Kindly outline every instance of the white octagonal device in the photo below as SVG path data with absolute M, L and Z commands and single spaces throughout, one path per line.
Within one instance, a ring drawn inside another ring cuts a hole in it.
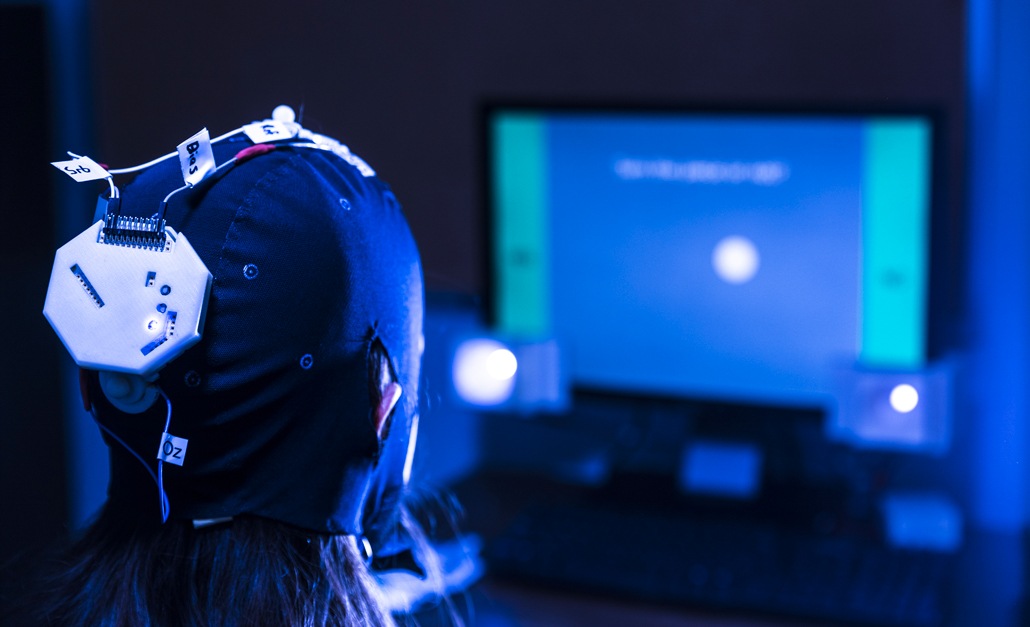
M 200 340 L 212 276 L 185 236 L 167 227 L 157 231 L 152 221 L 119 217 L 119 230 L 105 229 L 105 220 L 100 220 L 57 251 L 44 307 L 44 314 L 77 364 L 86 369 L 128 373 L 148 377 Z M 132 230 L 143 223 L 142 230 Z

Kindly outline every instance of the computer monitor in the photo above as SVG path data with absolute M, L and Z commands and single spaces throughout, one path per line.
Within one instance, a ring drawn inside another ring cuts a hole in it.
M 573 387 L 788 405 L 823 405 L 834 390 L 835 372 L 857 366 L 885 370 L 918 370 L 925 365 L 933 124 L 927 114 L 665 111 L 491 106 L 486 111 L 491 319 L 498 332 L 513 337 L 557 337 L 563 348 L 563 365 Z

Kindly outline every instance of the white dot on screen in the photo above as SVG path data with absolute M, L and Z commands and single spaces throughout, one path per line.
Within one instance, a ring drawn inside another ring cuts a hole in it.
M 712 254 L 712 265 L 717 275 L 724 281 L 731 284 L 742 284 L 751 280 L 758 271 L 760 263 L 759 253 L 753 242 L 743 236 L 733 235 L 724 238 L 717 243 Z
M 912 411 L 918 405 L 919 399 L 918 393 L 914 387 L 908 384 L 901 384 L 894 387 L 891 392 L 889 397 L 890 403 L 893 409 L 900 413 L 907 413 Z
M 511 378 L 515 373 L 517 369 L 517 361 L 514 355 L 510 350 L 504 349 L 497 349 L 491 353 L 487 359 L 486 365 L 488 373 L 495 379 L 500 381 Z

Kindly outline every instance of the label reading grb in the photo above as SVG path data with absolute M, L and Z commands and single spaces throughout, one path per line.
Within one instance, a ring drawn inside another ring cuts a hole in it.
M 213 173 L 216 167 L 215 161 L 212 150 L 208 131 L 205 127 L 195 135 L 178 145 L 177 149 L 183 176 L 185 183 L 192 186 L 199 183 Z
M 157 458 L 163 461 L 181 466 L 183 465 L 185 455 L 188 443 L 188 439 L 179 438 L 165 432 L 162 436 Z
M 81 182 L 109 178 L 110 174 L 105 169 L 88 157 L 80 157 L 73 160 L 53 162 L 51 164 L 71 177 L 77 182 Z
M 281 122 L 274 120 L 267 120 L 263 122 L 256 122 L 243 127 L 244 132 L 247 136 L 254 144 L 258 144 L 292 139 L 296 134 Z

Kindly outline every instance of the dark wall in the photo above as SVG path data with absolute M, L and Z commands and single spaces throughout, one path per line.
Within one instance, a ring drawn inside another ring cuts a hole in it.
M 51 172 L 48 135 L 48 80 L 44 12 L 41 6 L 0 6 L 0 118 L 5 120 L 4 150 L 0 151 L 0 265 L 0 292 L 5 300 L 0 312 L 2 358 L 0 369 L 0 493 L 0 607 L 9 593 L 10 561 L 63 535 L 67 520 L 67 492 L 64 439 L 58 357 L 63 348 L 42 314 L 54 253 L 54 215 L 50 195 Z
M 610 0 L 517 0 L 408 3 L 392 0 L 367 3 L 259 0 L 230 4 L 188 0 L 162 4 L 120 0 L 95 0 L 93 20 L 96 98 L 99 121 L 99 160 L 118 166 L 136 164 L 166 152 L 205 124 L 214 135 L 267 116 L 277 104 L 304 105 L 304 125 L 337 137 L 369 162 L 392 185 L 404 205 L 421 248 L 429 287 L 479 293 L 483 285 L 477 112 L 483 99 L 589 103 L 874 106 L 914 105 L 939 107 L 946 119 L 948 206 L 942 216 L 944 256 L 958 277 L 963 123 L 963 3 L 959 0 L 652 0 L 634 3 Z

